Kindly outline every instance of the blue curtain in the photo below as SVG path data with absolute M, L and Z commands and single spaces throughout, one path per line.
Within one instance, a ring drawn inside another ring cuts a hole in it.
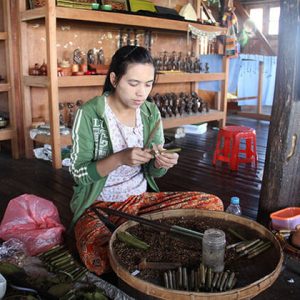
M 259 63 L 260 61 L 264 62 L 263 85 L 263 95 L 262 104 L 271 106 L 273 102 L 274 91 L 275 87 L 275 79 L 276 73 L 277 57 L 273 56 L 265 56 L 249 54 L 240 54 L 238 58 L 230 58 L 229 71 L 228 92 L 233 93 L 237 93 L 238 97 L 244 97 L 257 96 L 258 86 Z M 222 72 L 222 56 L 218 55 L 201 55 L 200 60 L 204 66 L 206 62 L 209 64 L 209 73 Z M 210 81 L 208 82 L 200 82 L 198 87 L 200 89 L 212 91 L 220 91 L 221 87 L 221 81 Z M 245 100 L 239 101 L 239 105 L 253 105 L 257 104 L 257 100 Z
M 233 93 L 235 93 L 237 89 L 238 79 L 239 74 L 240 58 L 238 57 L 239 58 L 234 58 L 230 59 L 229 66 L 228 92 Z M 222 62 L 223 56 L 217 55 L 211 54 L 213 55 L 201 55 L 200 57 L 200 61 L 204 67 L 207 62 L 209 66 L 209 72 L 212 73 L 218 73 L 222 72 Z M 199 89 L 212 91 L 216 91 L 216 92 L 221 90 L 221 81 L 208 81 L 204 82 L 200 82 L 198 86 L 200 88 Z
M 238 83 L 238 97 L 242 97 L 257 96 L 258 88 L 259 64 L 260 61 L 264 63 L 263 82 L 262 105 L 272 106 L 273 102 L 274 93 L 275 87 L 275 83 L 277 60 L 277 56 L 267 56 L 248 54 L 240 54 L 240 69 Z M 239 105 L 253 105 L 257 104 L 257 100 L 242 100 L 244 101 L 239 101 Z

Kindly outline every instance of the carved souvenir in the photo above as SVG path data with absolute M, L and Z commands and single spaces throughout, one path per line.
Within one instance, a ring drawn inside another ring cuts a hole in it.
M 155 63 L 156 69 L 157 71 L 161 71 L 162 69 L 162 62 L 161 57 L 159 57 L 155 59 Z
M 193 71 L 196 73 L 200 73 L 200 62 L 199 58 L 196 58 L 193 65 Z
M 183 52 L 179 52 L 179 55 L 177 61 L 177 70 L 182 71 L 184 70 L 181 68 L 183 68 L 182 53 Z
M 123 29 L 121 28 L 119 32 L 119 48 L 123 47 Z
M 199 69 L 200 73 L 204 71 L 203 66 L 203 65 L 200 61 L 199 65 Z
M 59 124 L 61 125 L 65 125 L 64 116 L 65 104 L 63 103 L 59 103 Z
M 84 102 L 80 99 L 76 101 L 76 104 L 77 108 L 81 107 L 83 103 Z
M 189 56 L 186 56 L 185 61 L 185 72 L 190 73 L 192 69 L 192 64 L 191 60 Z
M 179 115 L 181 116 L 185 110 L 185 103 L 182 99 L 178 99 L 179 103 L 178 108 Z
M 167 70 L 168 60 L 169 60 L 168 58 L 167 51 L 164 51 L 163 53 L 162 64 L 162 68 L 163 70 Z
M 104 55 L 103 49 L 102 48 L 98 51 L 97 56 L 97 64 L 103 65 L 105 64 Z
M 134 46 L 138 46 L 137 34 L 137 30 L 135 29 L 133 30 L 134 36 Z
M 127 39 L 126 43 L 128 46 L 131 45 L 130 35 L 131 31 L 130 29 L 127 29 Z
M 67 125 L 70 129 L 73 125 L 74 117 L 74 110 L 75 104 L 73 103 L 69 102 L 67 103 L 68 113 L 68 118 Z
M 88 70 L 91 71 L 95 71 L 96 67 L 96 61 L 95 50 L 93 49 L 89 49 L 91 50 L 88 50 L 87 54 L 87 58 Z
M 42 65 L 41 64 L 39 71 L 40 69 L 40 75 L 46 76 L 47 74 L 47 66 L 45 62 L 45 60 Z
M 209 73 L 209 65 L 206 61 L 205 66 L 205 73 Z
M 73 52 L 73 60 L 74 64 L 80 65 L 81 63 L 82 65 L 83 60 L 83 56 L 81 50 L 79 49 L 75 49 Z
M 152 97 L 148 97 L 148 101 L 154 102 L 157 106 L 163 118 L 176 116 L 181 115 L 185 112 L 188 114 L 195 113 L 199 113 L 203 111 L 209 112 L 208 104 L 201 99 L 195 91 L 190 94 L 181 92 L 178 96 L 174 93 L 167 93 L 163 95 L 157 93 Z

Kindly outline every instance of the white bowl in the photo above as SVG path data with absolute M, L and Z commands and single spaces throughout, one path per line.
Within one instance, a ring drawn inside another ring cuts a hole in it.
M 0 272 L 0 298 L 1 300 L 4 296 L 6 292 L 7 283 L 6 280 Z

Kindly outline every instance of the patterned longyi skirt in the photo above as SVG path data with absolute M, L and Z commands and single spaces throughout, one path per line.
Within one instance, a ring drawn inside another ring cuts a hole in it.
M 75 235 L 77 248 L 80 256 L 83 262 L 88 269 L 98 275 L 110 270 L 108 255 L 108 244 L 111 234 L 109 230 L 91 208 L 106 207 L 122 211 L 130 214 L 139 215 L 173 209 L 192 209 L 190 208 L 223 211 L 224 207 L 222 201 L 215 195 L 198 192 L 167 192 L 151 193 L 147 192 L 137 196 L 132 196 L 123 202 L 109 202 L 97 201 L 88 209 L 84 213 L 77 222 L 75 228 Z M 109 220 L 118 226 L 125 220 L 115 216 L 109 216 Z

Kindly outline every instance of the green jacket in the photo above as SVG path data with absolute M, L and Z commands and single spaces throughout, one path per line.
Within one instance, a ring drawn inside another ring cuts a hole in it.
M 101 159 L 113 153 L 107 120 L 105 116 L 105 96 L 103 95 L 94 98 L 87 102 L 77 111 L 72 130 L 72 139 L 73 143 L 71 157 L 72 164 L 70 168 L 70 171 L 75 181 L 74 192 L 70 205 L 74 215 L 71 226 L 73 225 L 83 213 L 96 199 L 102 190 L 108 177 L 106 176 L 100 176 L 96 169 L 96 162 Z M 143 132 L 144 144 L 147 141 L 151 131 L 160 117 L 159 111 L 155 104 L 146 101 L 141 107 L 141 117 L 143 125 Z M 166 169 L 156 169 L 153 164 L 155 160 L 152 160 L 143 166 L 143 173 L 149 185 L 154 191 L 159 191 L 153 177 L 161 177 L 166 173 Z M 162 124 L 160 128 L 155 134 L 151 143 L 158 144 L 164 144 L 164 138 Z

